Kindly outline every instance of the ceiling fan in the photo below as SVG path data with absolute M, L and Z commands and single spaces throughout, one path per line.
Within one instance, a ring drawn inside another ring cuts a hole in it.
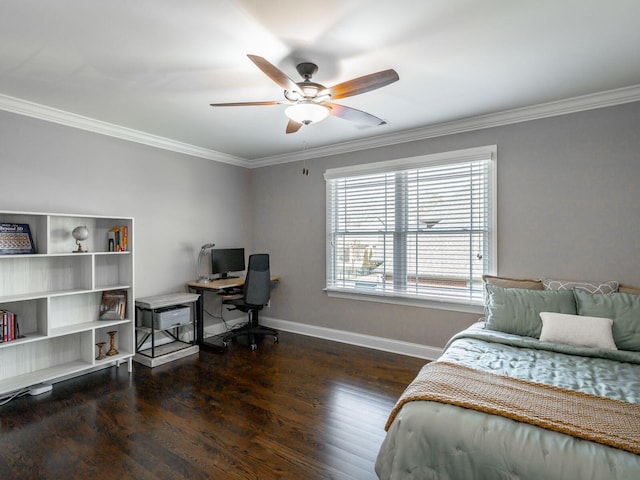
M 296 69 L 303 78 L 303 82 L 295 82 L 278 68 L 262 57 L 254 55 L 248 55 L 249 59 L 280 87 L 284 89 L 284 99 L 279 101 L 236 102 L 230 103 L 212 103 L 212 107 L 243 106 L 267 106 L 284 104 L 290 105 L 284 112 L 290 118 L 286 128 L 286 134 L 297 132 L 302 126 L 320 122 L 331 115 L 366 126 L 383 125 L 385 121 L 371 114 L 349 107 L 331 102 L 334 100 L 364 93 L 387 85 L 399 80 L 398 74 L 392 69 L 386 70 L 356 78 L 327 88 L 320 84 L 310 80 L 318 70 L 317 64 L 304 62 L 297 65 Z

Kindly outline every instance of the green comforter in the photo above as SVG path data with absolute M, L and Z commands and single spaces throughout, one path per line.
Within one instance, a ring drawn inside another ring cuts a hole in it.
M 438 479 L 442 480 L 491 479 L 589 480 L 640 479 L 640 456 L 505 418 L 449 405 L 425 401 L 413 401 L 404 406 L 391 426 L 378 454 L 376 472 L 381 480 Z M 439 360 L 455 363 L 490 372 L 634 403 L 640 403 L 640 352 L 604 350 L 541 342 L 536 339 L 511 335 L 483 329 L 483 324 L 477 324 L 451 338 Z

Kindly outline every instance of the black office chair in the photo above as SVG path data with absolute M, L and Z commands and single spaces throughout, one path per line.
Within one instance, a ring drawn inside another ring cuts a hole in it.
M 249 256 L 248 267 L 243 289 L 242 297 L 236 298 L 224 299 L 222 303 L 230 310 L 239 310 L 248 313 L 249 321 L 247 325 L 236 329 L 223 336 L 223 344 L 226 348 L 228 340 L 241 335 L 248 335 L 250 343 L 251 350 L 257 350 L 257 345 L 255 339 L 255 334 L 268 335 L 273 335 L 274 342 L 278 342 L 278 331 L 272 328 L 259 325 L 259 312 L 269 302 L 271 285 L 269 258 L 269 254 L 254 254 Z

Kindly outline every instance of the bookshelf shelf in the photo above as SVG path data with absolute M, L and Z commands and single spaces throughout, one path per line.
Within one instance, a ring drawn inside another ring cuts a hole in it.
M 130 371 L 135 350 L 134 299 L 133 218 L 46 213 L 0 211 L 0 224 L 28 224 L 37 253 L 11 254 L 7 246 L 0 256 L 0 311 L 12 313 L 19 326 L 22 337 L 11 340 L 10 335 L 5 338 L 3 323 L 7 323 L 4 314 L 0 316 L 0 394 L 11 392 L 39 383 L 86 372 L 97 367 L 116 365 L 127 362 Z M 126 311 L 123 319 L 104 321 L 98 318 L 103 291 L 117 290 L 127 291 Z M 116 331 L 116 347 L 120 353 L 102 360 L 96 360 L 96 342 L 109 342 L 108 332 Z M 117 228 L 126 235 L 127 251 L 109 251 L 109 232 Z M 88 252 L 74 253 L 77 247 L 71 232 L 76 226 L 86 226 L 90 235 L 81 245 Z

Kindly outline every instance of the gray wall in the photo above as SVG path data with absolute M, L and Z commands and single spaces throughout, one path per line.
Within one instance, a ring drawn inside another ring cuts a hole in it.
M 498 273 L 505 276 L 538 278 L 542 276 L 573 279 L 613 279 L 640 286 L 640 269 L 638 264 L 640 228 L 640 102 L 561 116 L 336 156 L 309 160 L 311 175 L 303 177 L 301 163 L 284 164 L 252 170 L 254 201 L 254 242 L 256 249 L 271 252 L 274 273 L 282 274 L 283 280 L 273 295 L 272 307 L 267 313 L 270 317 L 313 325 L 441 347 L 452 334 L 475 321 L 478 315 L 430 309 L 330 298 L 323 292 L 325 269 L 325 188 L 323 173 L 329 168 L 494 144 L 498 146 Z
M 625 105 L 331 157 L 310 160 L 310 176 L 301 176 L 302 164 L 296 163 L 260 168 L 251 171 L 0 111 L 0 209 L 133 216 L 136 222 L 136 295 L 143 296 L 183 290 L 185 282 L 195 277 L 194 257 L 202 244 L 213 241 L 220 246 L 242 245 L 250 251 L 266 251 L 272 254 L 272 271 L 284 278 L 273 294 L 272 307 L 264 313 L 273 318 L 441 347 L 451 335 L 476 320 L 478 315 L 326 297 L 323 291 L 325 266 L 325 196 L 323 172 L 328 168 L 492 144 L 498 144 L 498 198 L 499 274 L 511 276 L 614 279 L 640 286 L 637 240 L 640 236 L 640 197 L 637 186 L 640 182 L 640 103 Z
M 135 253 L 136 295 L 140 297 L 184 290 L 186 282 L 196 278 L 195 257 L 204 243 L 213 242 L 220 246 L 244 246 L 251 249 L 251 206 L 247 196 L 251 173 L 246 169 L 206 160 L 0 111 L 0 210 L 128 216 L 135 218 Z

